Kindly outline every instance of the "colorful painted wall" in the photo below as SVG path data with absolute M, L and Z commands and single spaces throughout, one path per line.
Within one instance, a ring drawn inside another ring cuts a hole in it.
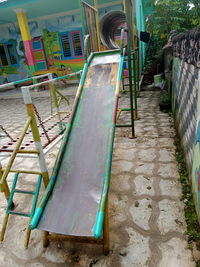
M 46 71 L 49 69 L 58 70 L 62 74 L 76 71 L 81 69 L 83 65 L 83 39 L 79 14 L 71 16 L 66 16 L 48 20 L 38 21 L 30 21 L 29 26 L 33 44 L 34 54 L 36 62 L 36 70 L 41 73 Z M 5 61 L 1 62 L 3 66 L 2 67 L 4 71 L 8 74 L 8 81 L 18 80 L 29 76 L 29 69 L 26 62 L 23 43 L 21 39 L 21 35 L 18 27 L 13 25 L 5 27 L 1 27 L 0 36 L 0 50 L 2 45 L 4 50 L 1 54 L 1 61 L 4 56 Z M 11 62 L 7 44 L 13 44 L 12 48 L 14 52 L 15 62 Z M 6 58 L 4 55 L 4 51 L 6 54 Z
M 174 114 L 175 122 L 181 141 L 182 146 L 184 150 L 188 169 L 190 176 L 196 208 L 198 216 L 200 223 L 200 69 L 199 67 L 200 59 L 197 55 L 199 53 L 193 53 L 193 60 L 189 60 L 192 64 L 187 63 L 189 57 L 184 57 L 185 53 L 191 49 L 190 44 L 191 45 L 194 46 L 192 50 L 193 52 L 197 49 L 196 42 L 200 42 L 200 39 L 198 39 L 194 42 L 188 42 L 190 45 L 182 46 L 186 43 L 182 35 L 181 40 L 177 36 L 174 40 L 172 44 L 173 55 L 172 74 L 172 109 Z M 177 43 L 178 41 L 182 43 L 180 46 L 180 53 L 177 53 Z M 189 36 L 193 38 L 191 34 Z
M 82 69 L 84 63 L 83 46 L 83 35 L 81 25 L 80 13 L 76 11 L 66 15 L 58 16 L 57 14 L 49 16 L 43 19 L 36 19 L 29 22 L 30 33 L 32 38 L 33 47 L 35 59 L 36 70 L 35 74 L 47 73 L 50 70 L 59 76 L 77 71 Z M 19 80 L 30 76 L 29 68 L 28 68 L 25 56 L 24 48 L 19 28 L 17 24 L 12 23 L 12 24 L 0 26 L 0 83 Z M 99 10 L 100 18 L 108 12 L 115 10 L 122 10 L 122 5 L 115 5 L 107 6 Z

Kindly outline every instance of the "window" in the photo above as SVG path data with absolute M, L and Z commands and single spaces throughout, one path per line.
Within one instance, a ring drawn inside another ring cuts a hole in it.
M 15 53 L 15 49 L 13 45 L 12 44 L 8 44 L 7 47 L 7 49 L 11 65 L 16 65 L 17 63 L 17 61 Z
M 64 59 L 69 59 L 81 57 L 83 56 L 83 52 L 82 41 L 81 31 L 72 31 L 74 32 L 69 32 L 61 33 L 60 36 L 61 43 L 63 55 Z
M 0 57 L 2 66 L 8 66 L 8 62 L 6 52 L 4 45 L 0 45 Z
M 72 32 L 71 35 L 73 47 L 74 55 L 76 57 L 83 56 L 82 47 L 82 43 L 80 31 L 75 31 L 77 32 Z
M 16 51 L 14 45 L 10 43 L 6 44 L 0 44 L 0 63 L 3 67 L 8 66 L 14 66 L 18 64 L 17 60 Z
M 63 50 L 64 57 L 71 57 L 72 55 L 71 51 L 70 42 L 69 34 L 67 32 L 66 34 L 62 34 L 61 37 L 62 46 Z

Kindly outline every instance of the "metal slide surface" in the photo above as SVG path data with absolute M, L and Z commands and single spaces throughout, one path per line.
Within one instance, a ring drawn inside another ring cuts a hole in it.
M 78 236 L 84 236 L 93 237 L 93 229 L 95 222 L 102 191 L 103 177 L 105 170 L 105 164 L 107 157 L 110 157 L 108 145 L 111 135 L 111 131 L 113 123 L 112 119 L 113 115 L 115 98 L 115 91 L 120 59 L 120 53 L 116 53 L 107 55 L 95 54 L 88 68 L 85 81 L 77 108 L 67 146 L 64 153 L 54 188 L 38 224 L 37 228 L 59 234 Z

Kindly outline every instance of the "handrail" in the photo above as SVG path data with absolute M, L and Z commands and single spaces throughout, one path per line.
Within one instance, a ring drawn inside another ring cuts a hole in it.
M 30 89 L 38 86 L 51 83 L 55 83 L 56 81 L 61 80 L 65 78 L 68 78 L 75 75 L 80 75 L 82 72 L 82 70 L 79 71 L 74 73 L 72 73 L 62 76 L 56 78 L 50 79 L 46 81 L 43 81 L 39 83 L 27 86 L 25 86 L 25 87 Z
M 49 73 L 45 74 L 44 74 L 36 76 L 31 77 L 21 80 L 8 83 L 1 85 L 0 84 L 0 89 L 5 89 L 15 85 L 17 85 L 25 82 L 34 80 L 45 77 L 47 76 L 48 78 Z

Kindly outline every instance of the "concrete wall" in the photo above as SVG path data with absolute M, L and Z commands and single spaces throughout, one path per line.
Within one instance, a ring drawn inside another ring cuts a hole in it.
M 182 58 L 182 60 L 177 57 L 173 57 L 172 78 L 172 108 L 174 115 L 175 119 L 175 123 L 181 140 L 182 146 L 184 149 L 187 165 L 190 176 L 196 208 L 199 220 L 200 222 L 200 69 L 191 64 L 186 63 Z

